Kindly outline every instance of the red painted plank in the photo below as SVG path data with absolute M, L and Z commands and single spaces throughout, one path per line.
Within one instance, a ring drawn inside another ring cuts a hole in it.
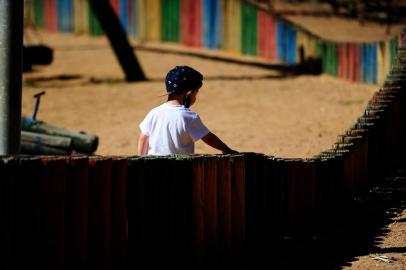
M 58 0 L 46 0 L 44 1 L 45 9 L 45 28 L 49 31 L 56 32 L 57 30 L 57 12 L 56 1 Z
M 117 16 L 120 14 L 119 9 L 119 0 L 109 0 L 111 6 L 115 12 Z
M 357 46 L 356 44 L 349 44 L 349 48 L 348 46 L 349 52 L 349 79 L 352 81 L 357 81 L 357 77 L 358 72 L 357 69 L 359 69 L 359 58 Z
M 352 81 L 353 81 L 354 73 L 354 55 L 354 51 L 353 46 L 352 44 L 348 44 L 347 50 L 348 60 L 348 69 L 347 78 Z
M 263 11 L 258 11 L 258 36 L 259 56 L 270 59 L 276 59 L 276 26 L 275 19 L 265 12 Z
M 201 20 L 202 6 L 201 0 L 182 0 L 181 5 L 181 43 L 185 45 L 192 46 L 201 47 L 202 24 Z
M 351 46 L 352 52 L 353 66 L 352 81 L 357 82 L 361 81 L 360 80 L 360 52 L 359 45 L 357 44 L 352 44 Z

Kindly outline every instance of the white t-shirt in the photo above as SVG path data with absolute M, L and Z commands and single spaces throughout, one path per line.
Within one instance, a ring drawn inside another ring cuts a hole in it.
M 184 154 L 194 154 L 194 142 L 202 138 L 209 133 L 208 129 L 202 122 L 198 115 L 182 105 L 172 105 L 165 103 L 151 110 L 139 125 L 141 132 L 149 137 L 149 144 L 148 155 L 161 155 Z

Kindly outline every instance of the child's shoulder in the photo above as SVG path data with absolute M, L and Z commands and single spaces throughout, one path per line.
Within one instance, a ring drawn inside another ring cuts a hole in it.
M 199 116 L 196 112 L 189 110 L 191 109 L 185 108 L 182 112 L 182 114 L 184 117 L 185 118 L 193 120 L 199 118 Z
M 165 104 L 160 104 L 162 105 L 159 105 L 149 110 L 151 111 L 148 112 L 152 113 L 164 110 L 165 109 L 163 105 Z

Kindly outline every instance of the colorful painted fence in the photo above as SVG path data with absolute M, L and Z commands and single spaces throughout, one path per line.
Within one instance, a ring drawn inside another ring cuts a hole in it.
M 123 28 L 127 32 L 129 37 L 141 42 L 154 41 L 180 43 L 188 46 L 201 47 L 212 49 L 220 49 L 241 54 L 252 55 L 291 65 L 310 58 L 321 58 L 323 66 L 323 72 L 353 81 L 374 84 L 382 84 L 396 54 L 397 37 L 388 40 L 372 43 L 339 43 L 325 40 L 283 19 L 273 17 L 270 13 L 242 0 L 109 0 Z M 34 22 L 39 26 L 51 31 L 57 31 L 81 33 L 89 33 L 96 36 L 104 34 L 102 30 L 86 0 L 28 0 L 29 7 L 34 15 Z

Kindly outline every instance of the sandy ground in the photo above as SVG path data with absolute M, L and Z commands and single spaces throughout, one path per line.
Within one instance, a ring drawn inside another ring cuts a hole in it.
M 41 38 L 43 43 L 54 48 L 54 61 L 50 66 L 35 67 L 34 71 L 24 74 L 22 112 L 24 116 L 30 116 L 32 112 L 35 92 L 45 91 L 37 118 L 50 124 L 98 135 L 101 141 L 95 154 L 103 155 L 135 155 L 139 130 L 138 125 L 149 110 L 166 100 L 156 96 L 164 90 L 163 79 L 169 69 L 177 65 L 190 65 L 201 71 L 205 75 L 204 85 L 198 96 L 198 102 L 191 108 L 199 113 L 205 124 L 231 147 L 239 151 L 264 153 L 280 157 L 310 157 L 331 147 L 338 135 L 346 131 L 363 112 L 368 101 L 380 86 L 374 85 L 356 84 L 326 75 L 318 76 L 303 76 L 276 78 L 277 72 L 247 65 L 227 63 L 166 52 L 162 53 L 141 49 L 136 52 L 148 80 L 144 82 L 128 83 L 124 81 L 122 72 L 105 38 L 94 38 L 69 34 L 55 34 L 40 32 L 35 38 Z M 374 260 L 369 256 L 364 256 L 345 269 L 404 269 L 404 251 L 396 254 L 402 260 L 388 264 Z M 398 218 L 404 222 L 394 222 L 391 228 L 395 230 L 387 236 L 381 245 L 404 248 L 405 242 L 404 214 Z M 196 153 L 219 153 L 200 142 L 196 144 Z M 162 45 L 162 49 L 168 49 L 169 45 Z M 181 51 L 189 48 L 176 47 Z
M 281 157 L 310 157 L 331 147 L 338 135 L 346 131 L 362 114 L 366 104 L 379 86 L 356 84 L 325 75 L 319 76 L 303 76 L 272 79 L 279 74 L 272 70 L 227 63 L 168 53 L 160 53 L 144 50 L 137 51 L 137 55 L 149 81 L 134 83 L 126 83 L 123 78 L 123 74 L 105 38 L 76 37 L 70 34 L 41 34 L 43 41 L 54 48 L 54 61 L 51 65 L 37 68 L 32 72 L 24 74 L 23 105 L 23 115 L 31 115 L 33 104 L 33 95 L 40 91 L 45 91 L 37 118 L 51 124 L 98 135 L 101 141 L 96 154 L 107 155 L 134 155 L 136 151 L 136 143 L 139 133 L 138 125 L 149 110 L 166 100 L 156 96 L 165 90 L 163 81 L 167 71 L 176 65 L 189 65 L 201 71 L 205 76 L 204 85 L 199 94 L 197 103 L 192 107 L 201 117 L 205 124 L 231 147 L 239 151 L 250 152 L 258 152 Z M 199 142 L 196 145 L 196 153 L 218 153 Z
M 405 224 L 406 218 L 406 210 L 405 210 L 395 217 L 391 223 L 386 226 L 388 233 L 380 239 L 376 248 L 382 252 L 375 252 L 365 255 L 356 257 L 354 261 L 348 266 L 341 268 L 347 270 L 365 270 L 369 269 L 390 270 L 406 270 L 406 228 Z

